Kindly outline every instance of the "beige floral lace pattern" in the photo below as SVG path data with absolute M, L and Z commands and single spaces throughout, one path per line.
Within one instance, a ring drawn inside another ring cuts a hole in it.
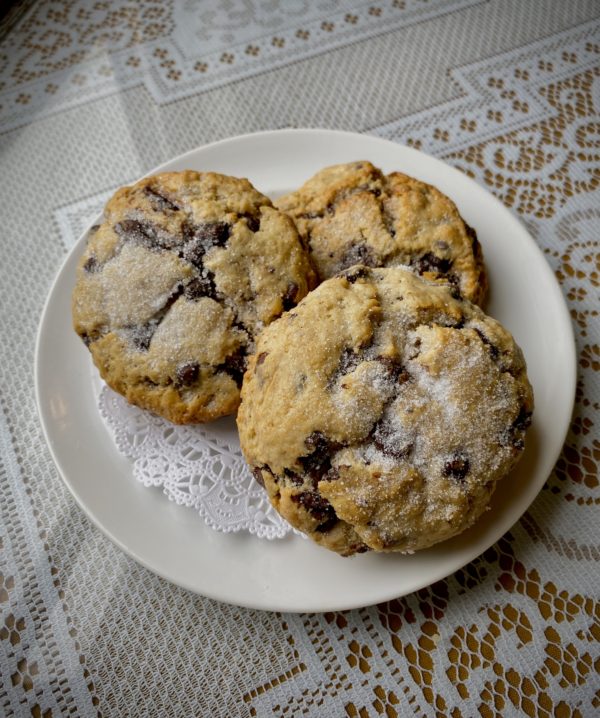
M 48 249 L 52 242 L 66 250 L 111 192 L 108 183 L 90 182 L 65 204 L 36 215 L 34 228 L 48 238 L 24 264 L 35 278 L 10 265 L 32 299 L 17 293 L 19 318 L 4 304 L 0 324 L 21 352 L 17 360 L 0 367 L 0 420 L 6 412 L 8 429 L 1 427 L 0 490 L 13 486 L 22 492 L 0 495 L 0 715 L 143 716 L 167 706 L 183 715 L 339 716 L 562 716 L 587 718 L 600 712 L 600 603 L 598 593 L 600 474 L 600 351 L 598 327 L 600 268 L 598 233 L 600 214 L 600 47 L 597 20 L 500 55 L 448 71 L 460 97 L 369 130 L 438 155 L 487 187 L 525 222 L 551 264 L 565 294 L 576 332 L 579 363 L 576 405 L 565 447 L 544 489 L 519 523 L 485 554 L 449 578 L 409 596 L 358 611 L 295 616 L 244 611 L 193 596 L 153 576 L 124 557 L 82 519 L 78 508 L 60 491 L 36 422 L 29 363 L 33 354 L 33 322 L 57 259 Z M 178 74 L 182 60 L 163 41 L 176 21 L 172 3 L 94 2 L 90 17 L 77 17 L 82 2 L 39 3 L 36 12 L 56 11 L 46 42 L 58 48 L 44 57 L 44 45 L 3 58 L 0 129 L 27 125 L 28 137 L 37 138 L 34 120 L 140 83 L 143 76 L 157 104 L 203 92 L 214 84 L 209 72 L 217 67 L 219 84 L 250 75 L 255 69 L 309 56 L 308 48 L 343 31 L 356 38 L 364 22 L 392 26 L 390 18 L 412 10 L 432 13 L 461 4 L 416 2 L 355 3 L 356 13 L 341 3 L 318 3 L 324 9 L 315 26 L 278 15 L 283 23 L 233 49 L 232 41 L 207 67 L 199 59 L 188 84 Z M 87 54 L 56 70 L 51 63 L 68 55 L 67 39 L 57 39 L 65 11 L 83 39 L 96 21 L 123 6 L 129 14 L 119 36 L 107 37 L 104 54 Z M 38 209 L 29 204 L 19 218 L 19 230 Z M 3 298 L 7 287 L 6 271 L 0 275 Z
M 0 45 L 0 131 L 26 124 L 33 115 L 39 118 L 143 84 L 160 104 L 198 94 L 199 84 L 206 90 L 278 67 L 397 28 L 409 25 L 477 4 L 478 0 L 388 0 L 374 3 L 369 0 L 328 0 L 315 4 L 305 1 L 264 3 L 254 0 L 167 2 L 159 0 L 105 0 L 92 3 L 81 0 L 36 3 L 19 28 Z

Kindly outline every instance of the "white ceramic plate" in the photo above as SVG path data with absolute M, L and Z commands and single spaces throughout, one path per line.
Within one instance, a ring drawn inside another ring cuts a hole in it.
M 575 349 L 571 323 L 561 291 L 545 259 L 525 229 L 498 200 L 460 172 L 418 151 L 373 137 L 325 130 L 284 130 L 237 137 L 202 147 L 160 166 L 155 171 L 195 169 L 248 177 L 260 191 L 272 196 L 294 189 L 325 165 L 367 158 L 386 172 L 399 170 L 435 185 L 455 201 L 463 217 L 478 231 L 490 276 L 491 295 L 487 310 L 510 330 L 524 351 L 537 404 L 525 454 L 516 470 L 498 485 L 490 512 L 469 531 L 456 538 L 411 556 L 363 554 L 346 560 L 296 536 L 271 542 L 243 534 L 222 534 L 207 528 L 193 511 L 172 504 L 158 491 L 145 488 L 133 480 L 130 462 L 119 455 L 99 415 L 90 378 L 90 355 L 71 328 L 70 299 L 77 261 L 85 245 L 82 237 L 65 261 L 50 292 L 40 323 L 35 360 L 37 402 L 48 445 L 65 483 L 88 516 L 121 549 L 155 573 L 191 591 L 232 604 L 269 610 L 292 611 L 342 610 L 372 604 L 410 593 L 452 573 L 490 547 L 517 521 L 541 489 L 560 452 L 570 420 L 575 390 Z

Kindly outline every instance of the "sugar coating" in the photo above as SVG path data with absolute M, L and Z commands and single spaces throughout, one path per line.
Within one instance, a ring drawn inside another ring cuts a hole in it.
M 295 526 L 322 545 L 344 555 L 366 550 L 412 552 L 453 536 L 471 525 L 487 506 L 497 481 L 507 474 L 522 453 L 524 437 L 534 404 L 522 353 L 508 332 L 473 303 L 453 297 L 448 288 L 422 279 L 406 269 L 353 267 L 343 275 L 325 281 L 293 310 L 266 328 L 260 337 L 245 378 L 238 420 L 242 449 L 257 478 L 264 483 L 274 507 Z

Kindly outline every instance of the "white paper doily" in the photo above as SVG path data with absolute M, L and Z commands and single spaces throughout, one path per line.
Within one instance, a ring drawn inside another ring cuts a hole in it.
M 133 460 L 133 476 L 146 487 L 161 487 L 168 498 L 178 504 L 194 508 L 210 528 L 227 533 L 245 530 L 259 538 L 273 539 L 282 538 L 295 530 L 271 507 L 265 492 L 255 481 L 242 456 L 235 421 L 232 417 L 222 418 L 207 425 L 177 426 L 157 416 L 131 405 L 121 396 L 104 385 L 98 397 L 99 410 L 115 441 L 118 451 Z

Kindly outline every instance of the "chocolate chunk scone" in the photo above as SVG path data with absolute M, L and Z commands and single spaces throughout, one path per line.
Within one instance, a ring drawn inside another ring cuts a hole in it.
M 292 221 L 246 180 L 216 174 L 188 171 L 156 175 L 119 190 L 106 205 L 103 223 L 93 229 L 79 266 L 72 301 L 74 328 L 87 345 L 105 382 L 132 403 L 161 415 L 175 423 L 202 422 L 235 412 L 239 403 L 239 392 L 248 354 L 253 350 L 255 337 L 268 323 L 302 299 L 314 284 L 314 274 Z
M 481 305 L 485 297 L 487 282 L 482 253 L 475 231 L 464 222 L 453 202 L 434 187 L 399 172 L 386 175 L 367 161 L 362 161 L 328 167 L 317 173 L 298 190 L 276 200 L 275 204 L 293 218 L 303 239 L 309 248 L 314 265 L 323 281 L 355 263 L 374 267 L 406 265 L 427 278 L 450 284 L 455 294 Z
M 270 325 L 260 336 L 245 377 L 238 420 L 242 450 L 258 482 L 264 485 L 274 506 L 290 523 L 324 546 L 346 556 L 367 550 L 413 552 L 448 538 L 470 526 L 487 506 L 497 481 L 505 476 L 523 452 L 525 433 L 531 419 L 533 399 L 523 356 L 508 331 L 472 303 L 454 298 L 448 288 L 425 280 L 406 269 L 355 267 L 322 283 L 295 308 Z

